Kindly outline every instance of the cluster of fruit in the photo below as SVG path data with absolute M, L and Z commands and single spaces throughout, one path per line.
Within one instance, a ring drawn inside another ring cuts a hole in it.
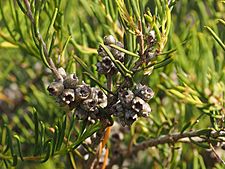
M 151 109 L 148 103 L 148 102 L 154 95 L 154 93 L 151 88 L 147 87 L 146 85 L 138 84 L 134 90 L 135 91 L 132 91 L 128 89 L 124 89 L 119 92 L 117 101 L 110 109 L 111 114 L 112 114 L 119 119 L 119 122 L 124 126 L 128 125 L 129 126 L 135 121 L 136 121 L 138 117 L 148 117 L 148 116 L 151 111 Z
M 103 91 L 98 88 L 94 87 L 90 87 L 90 86 L 83 82 L 80 83 L 80 82 L 75 74 L 71 74 L 67 75 L 63 68 L 61 68 L 57 71 L 61 74 L 62 78 L 53 82 L 48 86 L 48 90 L 50 94 L 56 97 L 57 102 L 58 102 L 63 106 L 68 106 L 71 110 L 75 109 L 77 117 L 80 119 L 84 119 L 89 118 L 96 120 L 99 112 L 99 107 L 103 108 L 107 106 L 107 98 Z
M 116 67 L 110 58 L 107 53 L 103 48 L 101 45 L 98 50 L 98 55 L 102 57 L 102 59 L 101 61 L 97 63 L 97 69 L 100 74 L 111 75 L 113 75 L 117 73 L 117 69 Z M 109 50 L 112 54 L 115 59 L 120 61 L 122 64 L 124 61 L 124 56 L 126 54 L 110 46 L 112 44 L 117 46 L 121 48 L 124 48 L 124 46 L 121 42 L 117 41 L 116 40 L 112 35 L 110 35 L 105 37 L 104 38 L 104 45 L 106 45 Z
M 100 110 L 105 109 L 105 113 L 107 112 L 109 116 L 112 115 L 118 119 L 123 126 L 130 125 L 139 117 L 147 117 L 151 111 L 151 109 L 148 103 L 151 98 L 153 97 L 154 93 L 150 87 L 138 83 L 134 89 L 124 87 L 118 90 L 117 93 L 112 96 L 114 101 L 108 105 L 107 101 L 107 97 L 103 91 L 95 87 L 91 87 L 84 82 L 80 82 L 75 74 L 69 74 L 68 76 L 63 68 L 59 68 L 58 71 L 62 78 L 57 80 L 53 82 L 48 86 L 48 90 L 50 94 L 56 97 L 58 102 L 62 105 L 66 105 L 72 110 L 74 109 L 76 114 L 79 119 L 87 119 L 94 120 L 99 119 L 100 115 Z M 97 69 L 100 74 L 109 75 L 113 75 L 117 73 L 117 68 L 114 64 L 111 58 L 104 48 L 101 45 L 98 50 L 98 54 L 102 57 L 101 61 L 97 63 Z M 124 56 L 125 54 L 117 49 L 112 47 L 112 44 L 122 48 L 124 47 L 122 43 L 117 41 L 112 35 L 104 37 L 104 44 L 109 50 L 115 59 L 124 64 Z

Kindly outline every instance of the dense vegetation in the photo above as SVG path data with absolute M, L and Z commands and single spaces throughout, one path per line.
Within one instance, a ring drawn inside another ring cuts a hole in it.
M 181 0 L 114 0 L 22 0 L 0 0 L 0 155 L 0 168 L 8 168 L 12 167 L 24 169 L 33 168 L 53 169 L 57 168 L 109 168 L 117 166 L 121 168 L 183 168 L 224 168 L 225 130 L 224 116 L 225 112 L 225 33 L 224 29 L 225 25 L 225 2 L 221 0 Z M 76 94 L 84 88 L 90 92 L 85 99 Z M 95 97 L 94 93 L 98 93 L 97 102 Z

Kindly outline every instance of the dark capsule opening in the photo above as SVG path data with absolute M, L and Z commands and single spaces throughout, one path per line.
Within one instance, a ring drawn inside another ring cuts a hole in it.
M 55 93 L 56 92 L 55 88 L 51 87 L 47 87 L 49 88 L 47 90 L 51 93 Z
M 73 96 L 70 94 L 69 94 L 65 96 L 65 99 L 69 101 L 73 100 Z
M 142 110 L 143 105 L 139 102 L 136 102 L 138 103 L 134 103 L 136 104 L 134 105 L 136 109 Z
M 72 77 L 74 80 L 78 80 L 77 76 L 74 74 L 73 73 Z
M 110 66 L 112 62 L 108 57 L 107 57 L 103 59 L 103 63 L 108 66 Z
M 104 97 L 102 96 L 104 96 L 102 91 L 98 91 L 97 95 L 98 99 L 103 99 Z
M 80 92 L 81 96 L 85 96 L 89 93 L 84 89 L 81 89 Z
M 88 101 L 88 106 L 91 107 L 95 107 L 96 103 L 97 102 L 93 100 L 89 102 Z

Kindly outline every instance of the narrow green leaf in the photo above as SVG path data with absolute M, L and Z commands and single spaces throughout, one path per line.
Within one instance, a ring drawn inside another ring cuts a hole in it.
M 80 64 L 83 69 L 93 76 L 93 74 L 84 61 L 77 56 L 75 55 L 73 55 L 73 58 Z
M 39 151 L 39 124 L 38 117 L 37 113 L 35 109 L 33 109 L 34 124 L 35 126 L 35 144 L 34 151 L 34 155 L 37 155 Z
M 88 124 L 88 120 L 86 119 L 81 122 L 80 132 L 80 136 L 78 137 L 81 137 L 85 131 L 86 127 Z
M 191 124 L 193 123 L 189 122 L 185 124 L 182 128 L 180 133 L 183 133 L 187 128 L 191 126 Z
M 51 42 L 49 47 L 48 56 L 51 57 L 53 46 L 54 48 L 54 45 L 56 37 L 56 32 L 54 32 L 51 38 Z
M 166 6 L 166 14 L 167 18 L 166 29 L 166 34 L 165 32 L 166 38 L 169 34 L 169 33 L 171 25 L 171 12 L 168 6 Z
M 5 13 L 4 13 L 2 5 L 2 1 L 0 1 L 0 10 L 1 8 L 0 12 L 2 17 L 3 24 L 4 23 L 6 28 L 10 35 L 14 42 L 15 41 L 16 41 L 15 37 L 10 29 L 6 18 L 5 17 Z
M 164 3 L 161 3 L 160 0 L 154 0 L 156 4 L 157 8 L 156 9 L 157 12 L 155 13 L 158 14 L 160 18 L 161 23 L 163 19 L 165 14 L 163 10 L 164 5 L 163 7 Z M 165 9 L 165 8 L 164 7 L 164 9 Z
M 166 58 L 164 61 L 163 61 L 159 63 L 158 62 L 155 66 L 154 64 L 154 69 L 156 69 L 167 66 L 169 64 L 172 62 L 173 62 L 173 58 L 171 57 Z
M 126 76 L 130 76 L 134 73 L 133 72 L 127 69 L 120 61 L 116 60 L 110 51 L 104 44 L 100 44 L 101 48 L 102 46 L 103 48 L 110 58 L 115 65 L 118 69 L 122 75 L 126 77 Z
M 12 138 L 10 130 L 8 126 L 9 125 L 4 124 L 4 128 L 6 129 L 6 143 L 8 148 L 10 149 L 12 157 L 14 155 L 14 151 L 12 142 Z M 6 153 L 6 150 L 5 151 Z
M 76 134 L 80 135 L 79 134 L 79 130 L 78 132 L 74 126 L 76 118 L 76 116 L 75 111 L 72 116 L 72 118 L 70 122 L 70 125 L 67 136 L 67 140 L 69 141 L 71 136 L 72 130 L 73 129 L 75 129 Z
M 73 168 L 76 169 L 77 167 L 76 168 L 76 163 L 72 152 L 69 152 L 70 161 L 72 165 Z
M 56 8 L 55 7 L 54 12 L 50 21 L 51 21 L 48 27 L 47 32 L 45 38 L 46 41 L 50 35 L 54 30 L 54 26 L 53 26 L 55 22 L 58 12 L 58 8 Z
M 4 127 L 6 128 L 7 138 L 7 142 L 6 143 L 7 145 L 10 149 L 11 154 L 13 161 L 12 166 L 16 166 L 17 164 L 17 156 L 14 152 L 14 149 L 12 139 L 11 133 L 9 128 L 5 123 Z
M 88 126 L 88 127 L 84 132 L 74 144 L 72 148 L 72 149 L 76 149 L 83 141 L 92 135 L 98 130 L 102 127 L 101 126 L 100 123 L 95 123 L 95 124 Z
M 60 131 L 59 132 L 59 138 L 57 143 L 56 150 L 59 150 L 60 149 L 64 139 L 66 127 L 66 122 L 67 120 L 66 115 L 64 115 L 63 120 L 62 126 Z
M 151 75 L 154 69 L 154 66 L 150 66 L 152 67 L 144 68 L 144 75 L 149 75 L 147 76 Z
M 47 161 L 50 157 L 52 150 L 52 146 L 51 141 L 48 141 L 46 144 L 47 149 L 46 152 L 45 158 L 41 161 L 43 163 Z
M 119 12 L 119 16 L 120 16 L 119 18 L 124 28 L 129 32 L 135 34 L 136 28 L 137 30 L 136 26 L 137 27 L 135 23 L 134 24 L 133 16 L 132 18 L 127 10 L 129 10 L 129 6 L 127 9 L 125 4 L 124 1 L 118 0 L 116 0 L 118 12 Z
M 98 54 L 97 51 L 97 49 L 87 47 L 77 44 L 75 40 L 73 39 L 70 40 L 70 41 L 72 45 L 73 45 L 75 49 L 77 49 L 80 53 L 89 55 Z
M 210 135 L 213 130 L 211 129 L 203 129 L 199 131 L 196 133 L 199 135 L 211 136 Z
M 36 9 L 34 15 L 34 23 L 31 24 L 33 24 L 34 34 L 35 32 L 35 36 L 39 41 L 39 36 L 40 32 L 39 29 L 39 25 L 40 11 L 38 8 L 39 8 L 39 4 L 38 6 L 39 2 L 40 1 L 35 1 L 36 3 L 35 2 L 36 8 L 35 6 Z
M 71 40 L 72 36 L 69 36 L 66 41 L 64 45 L 62 50 L 61 55 L 64 57 L 65 52 L 70 40 Z
M 138 9 L 139 4 L 136 3 L 136 0 L 130 0 L 130 1 L 132 8 L 133 12 L 134 10 L 134 14 L 138 21 L 139 19 L 140 21 L 140 13 Z
M 153 17 L 152 18 L 151 13 L 147 14 L 144 14 L 144 17 L 148 23 L 149 23 L 151 27 L 155 32 L 157 41 L 160 42 L 161 40 L 161 33 L 156 23 L 155 22 L 155 17 Z
M 196 149 L 195 151 L 194 149 L 193 154 L 194 154 L 193 161 L 193 169 L 199 169 L 198 161 L 198 157 L 199 155 Z
M 83 136 L 85 139 L 92 135 L 94 133 L 101 128 L 101 124 L 98 122 L 96 123 L 88 126 L 88 127 L 85 131 L 83 135 Z
M 39 50 L 41 57 L 42 60 L 46 67 L 50 68 L 51 70 L 51 68 L 48 63 L 47 58 L 46 58 L 44 49 L 42 45 L 42 42 L 40 42 L 39 45 Z
M 108 14 L 110 13 L 110 5 L 109 7 L 110 0 L 104 0 L 105 7 L 106 11 L 105 9 L 107 15 Z
M 59 131 L 58 126 L 55 126 L 54 130 L 54 134 L 53 139 L 51 142 L 52 146 L 51 144 L 52 149 L 51 154 L 53 156 L 55 151 L 57 147 L 57 143 L 59 135 L 58 137 L 59 133 Z
M 109 9 L 111 17 L 112 17 L 113 21 L 116 21 L 117 17 L 116 19 L 116 10 L 118 10 L 114 7 L 113 2 L 112 0 L 107 0 L 108 6 L 109 4 Z
M 26 14 L 26 10 L 21 3 L 20 0 L 16 0 L 19 7 L 24 14 Z
M 217 123 L 217 119 L 216 119 L 211 116 L 210 115 L 210 119 L 212 126 L 215 130 L 219 130 L 218 124 Z
M 224 51 L 225 49 L 225 45 L 222 41 L 210 27 L 206 26 L 205 27 L 213 37 L 223 49 Z
M 217 20 L 225 26 L 225 20 L 221 19 L 219 19 Z
M 171 94 L 176 96 L 177 97 L 181 99 L 185 99 L 186 97 L 184 94 L 174 89 L 168 89 L 168 90 Z
M 101 84 L 101 82 L 94 77 L 94 76 L 87 72 L 82 72 L 85 74 L 91 79 L 101 88 L 108 92 L 108 93 L 113 94 L 108 88 Z
M 40 136 L 40 150 L 41 148 L 40 152 L 42 153 L 44 151 L 45 137 L 46 128 L 43 122 L 41 120 L 40 122 L 41 129 Z
M 206 169 L 205 163 L 203 158 L 200 154 L 198 158 L 199 158 L 199 164 L 201 169 Z
M 85 34 L 89 37 L 90 40 L 94 42 L 95 40 L 96 42 L 96 38 L 94 37 L 96 37 L 94 32 L 92 28 L 89 24 L 85 23 L 84 22 L 84 26 L 83 24 L 85 30 Z
M 13 156 L 12 154 L 13 160 L 12 166 L 16 166 L 18 161 L 17 155 L 15 153 Z
M 20 139 L 18 135 L 14 135 L 15 140 L 16 139 L 18 151 L 19 155 L 21 160 L 23 161 L 23 156 L 22 155 L 21 146 Z
M 23 116 L 26 122 L 32 130 L 34 128 L 34 124 L 32 118 L 33 117 L 30 117 L 28 113 L 23 113 Z
M 138 58 L 140 58 L 140 56 L 139 55 L 125 49 L 113 44 L 110 44 L 109 46 L 114 48 L 128 55 Z
M 3 153 L 7 152 L 9 148 L 9 147 L 7 143 L 7 130 L 5 126 L 7 124 L 4 124 L 2 128 L 2 132 L 1 135 L 2 133 L 1 138 L 1 144 L 2 146 L 6 146 L 5 151 L 3 148 Z
M 192 143 L 200 147 L 205 149 L 209 149 L 211 147 L 206 143 L 200 143 L 196 141 L 191 138 L 189 138 L 191 142 Z
M 118 60 L 115 60 L 115 64 L 116 63 L 126 72 L 126 76 L 132 77 L 130 76 L 133 74 L 132 70 L 131 72 L 128 68 L 127 69 L 125 65 Z

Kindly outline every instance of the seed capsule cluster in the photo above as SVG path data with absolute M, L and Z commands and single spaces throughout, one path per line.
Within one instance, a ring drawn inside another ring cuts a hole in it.
M 105 50 L 100 46 L 98 50 L 98 55 L 102 57 L 102 59 L 101 61 L 97 63 L 97 71 L 101 74 L 109 75 L 113 75 L 117 73 L 117 69 L 116 67 L 110 58 Z M 119 60 L 122 64 L 124 61 L 124 53 L 110 46 L 109 45 L 113 44 L 119 46 L 120 48 L 124 48 L 123 44 L 115 39 L 112 35 L 111 35 L 104 37 L 104 43 L 110 51 L 116 60 Z
M 138 117 L 148 117 L 151 111 L 151 109 L 148 103 L 148 102 L 154 95 L 154 91 L 153 93 L 152 89 L 145 85 L 140 84 L 139 83 L 133 91 L 132 91 L 128 89 L 124 89 L 119 92 L 118 97 L 118 101 L 110 108 L 110 112 L 119 119 L 120 123 L 124 126 L 128 125 L 129 126 L 135 121 L 136 121 Z
M 134 87 L 126 85 L 117 90 L 116 94 L 109 95 L 109 97 L 106 96 L 103 91 L 95 87 L 91 87 L 85 83 L 79 81 L 78 77 L 74 74 L 67 74 L 63 68 L 59 68 L 58 73 L 60 74 L 61 78 L 53 82 L 48 86 L 48 90 L 51 95 L 55 96 L 58 102 L 63 106 L 67 105 L 71 110 L 75 110 L 76 115 L 80 119 L 86 119 L 93 120 L 100 119 L 106 115 L 100 113 L 108 113 L 109 116 L 112 115 L 118 119 L 120 123 L 124 126 L 129 126 L 140 117 L 148 117 L 151 111 L 151 109 L 148 103 L 151 98 L 153 97 L 154 93 L 151 88 L 145 85 L 138 84 Z M 108 54 L 101 45 L 98 50 L 98 54 L 103 58 L 97 64 L 97 69 L 100 74 L 109 75 L 111 76 L 117 73 L 117 68 L 114 63 L 111 59 Z M 104 37 L 104 44 L 110 51 L 114 58 L 124 64 L 124 56 L 126 54 L 112 47 L 111 48 L 112 44 L 121 47 L 119 48 L 124 48 L 123 44 L 119 42 L 111 35 Z
M 98 108 L 100 107 L 103 108 L 107 106 L 107 98 L 105 94 L 100 89 L 95 87 L 91 87 L 85 83 L 84 82 L 80 82 L 78 78 L 75 74 L 69 74 L 67 75 L 63 69 L 59 68 L 58 72 L 59 72 L 62 78 L 59 80 L 53 82 L 49 85 L 47 89 L 51 95 L 56 97 L 57 102 L 58 102 L 63 106 L 68 105 L 71 110 L 74 109 L 78 118 L 83 119 L 90 118 L 96 120 L 99 112 Z

